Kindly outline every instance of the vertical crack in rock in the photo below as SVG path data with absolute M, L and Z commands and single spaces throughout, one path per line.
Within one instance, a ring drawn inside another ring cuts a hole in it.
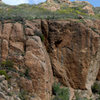
M 11 88 L 12 88 L 11 92 L 12 92 L 17 96 L 19 95 L 18 94 L 23 92 L 22 90 L 29 92 L 28 96 L 33 99 L 35 99 L 31 97 L 35 95 L 38 97 L 42 100 L 50 100 L 50 99 L 52 92 L 53 76 L 57 78 L 57 80 L 63 84 L 65 86 L 66 86 L 70 87 L 70 91 L 73 87 L 75 89 L 79 89 L 84 90 L 88 89 L 91 91 L 90 89 L 92 84 L 93 84 L 96 79 L 99 70 L 100 48 L 100 42 L 99 35 L 91 30 L 90 27 L 87 26 L 82 23 L 76 23 L 76 21 L 62 21 L 46 20 L 40 21 L 42 20 L 34 20 L 30 21 L 26 20 L 24 24 L 24 25 L 18 22 L 12 23 L 8 21 L 4 21 L 3 26 L 1 22 L 0 25 L 0 64 L 2 59 L 6 61 L 8 59 L 15 63 L 14 64 L 14 65 L 7 74 L 13 77 L 10 79 L 11 83 Z M 41 36 L 42 32 L 44 34 L 45 38 L 43 42 L 42 41 Z M 6 87 L 8 83 L 5 80 L 5 76 L 2 76 L 2 80 L 6 82 Z M 99 25 L 94 22 L 96 26 Z M 17 92 L 15 94 L 14 88 Z M 5 91 L 0 88 L 1 89 L 0 91 Z M 100 30 L 99 28 L 98 26 L 98 30 Z M 3 93 L 4 95 L 7 93 Z M 1 82 L 0 85 L 2 85 Z

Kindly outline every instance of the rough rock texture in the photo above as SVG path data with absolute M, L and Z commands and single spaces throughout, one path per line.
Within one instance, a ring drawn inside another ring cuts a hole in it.
M 6 79 L 5 81 L 5 76 L 1 75 L 3 76 L 0 75 L 0 100 L 22 100 L 18 97 L 17 96 L 17 92 L 19 91 L 16 91 L 16 94 L 14 90 L 13 92 L 13 87 L 8 87 L 8 83 Z M 13 94 L 13 95 L 12 96 L 12 94 Z
M 0 25 L 0 62 L 5 61 L 8 59 L 13 62 L 14 62 L 14 70 L 18 72 L 17 76 L 14 77 L 19 79 L 17 81 L 20 89 L 22 89 L 27 92 L 31 94 L 30 95 L 36 94 L 43 100 L 49 100 L 51 95 L 52 84 L 53 76 L 49 56 L 39 36 L 34 35 L 37 34 L 40 32 L 41 32 L 41 21 L 37 20 L 39 21 L 32 21 L 34 22 L 28 21 L 26 21 L 23 23 L 22 24 L 17 22 L 15 23 L 10 23 L 8 22 Z M 13 76 L 14 76 L 12 70 L 10 74 Z M 11 83 L 13 83 L 12 81 Z M 34 100 L 33 98 L 32 100 Z M 41 33 L 40 34 L 41 36 Z
M 76 1 L 72 2 L 69 6 L 70 7 L 80 7 L 81 4 L 81 7 L 84 11 L 85 9 L 85 12 L 89 15 L 94 15 L 94 13 L 93 6 L 87 1 Z
M 94 12 L 92 7 L 86 6 L 82 8 L 85 10 L 86 10 L 89 15 L 94 15 Z
M 52 11 L 56 11 L 60 9 L 62 7 L 60 6 L 64 6 L 62 5 L 67 3 L 68 5 L 71 4 L 70 0 L 47 0 L 46 2 L 42 3 L 40 7 L 42 7 Z
M 11 77 L 9 80 L 5 80 L 4 78 L 0 76 L 0 95 L 0 100 L 5 99 L 6 96 L 10 97 L 12 96 L 5 95 L 7 91 L 13 92 L 15 97 L 19 97 L 16 100 L 20 100 L 20 96 L 27 99 L 28 100 L 50 100 L 51 98 L 52 92 L 53 76 L 60 82 L 65 86 L 66 86 L 70 87 L 71 93 L 71 98 L 73 97 L 72 94 L 74 95 L 74 90 L 72 89 L 80 89 L 80 91 L 88 89 L 89 90 L 84 93 L 85 96 L 89 92 L 89 97 L 91 94 L 91 87 L 96 79 L 100 80 L 100 70 L 99 72 L 100 64 L 99 66 L 100 60 L 100 26 L 100 21 L 98 20 L 83 20 L 83 23 L 78 20 L 72 20 L 72 19 L 67 21 L 41 20 L 25 21 L 12 23 L 9 21 L 0 22 L 0 64 L 4 61 L 10 60 L 10 61 L 14 62 L 14 66 L 11 68 L 4 68 L 0 67 L 0 70 L 6 70 L 7 74 Z M 2 82 L 2 78 L 12 90 L 10 90 L 4 86 L 6 89 L 4 90 L 1 88 L 3 83 Z M 15 100 L 14 97 L 12 95 L 13 99 L 9 98 L 11 99 L 6 98 L 6 100 Z M 25 96 L 23 97 L 23 92 Z M 3 92 L 1 92 L 2 89 Z M 7 90 L 6 92 L 4 91 Z
M 47 32 L 47 30 L 43 33 L 48 32 L 47 33 L 48 35 L 48 43 L 47 48 L 48 46 L 48 52 L 49 52 L 51 57 L 54 74 L 59 80 L 61 82 L 65 85 L 69 85 L 74 88 L 81 89 L 85 89 L 90 88 L 93 83 L 95 80 L 98 72 L 99 66 L 99 61 L 100 57 L 99 52 L 100 54 L 99 45 L 99 35 L 93 31 L 91 30 L 83 24 L 81 23 L 66 21 L 48 21 L 48 27 L 49 31 Z M 96 69 L 95 71 L 93 70 Z M 46 29 L 45 27 L 44 29 Z
M 64 7 L 65 6 L 69 8 L 72 7 L 70 8 L 77 7 L 82 10 L 84 10 L 85 13 L 89 15 L 95 15 L 93 7 L 88 1 L 76 1 L 72 2 L 69 0 L 47 0 L 46 2 L 42 3 L 40 7 L 42 7 L 52 11 L 56 11 L 60 9 L 61 11 L 62 7 Z
M 92 28 L 90 29 L 98 34 L 100 34 L 100 20 L 95 20 L 93 21 L 89 20 L 85 20 L 86 24 L 86 26 Z M 97 81 L 98 79 L 100 82 L 100 69 L 97 77 Z

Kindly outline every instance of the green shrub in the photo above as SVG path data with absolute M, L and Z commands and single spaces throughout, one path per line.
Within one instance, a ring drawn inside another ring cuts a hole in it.
M 26 69 L 25 72 L 22 72 L 18 71 L 18 72 L 21 78 L 22 77 L 26 77 L 27 79 L 31 79 L 30 75 L 29 74 L 29 69 Z
M 42 42 L 43 42 L 45 38 L 43 34 L 39 31 L 35 30 L 35 35 L 40 37 Z
M 29 69 L 26 69 L 24 74 L 26 78 L 27 76 L 28 80 L 29 78 L 30 80 Z
M 61 88 L 59 83 L 54 83 L 53 87 L 52 91 L 53 89 L 53 94 L 56 96 L 52 99 L 55 100 L 69 100 L 69 89 L 67 88 Z
M 0 75 L 4 75 L 7 80 L 8 80 L 9 77 L 8 76 L 5 70 L 0 70 Z
M 90 28 L 95 32 L 99 34 L 96 28 L 92 27 Z
M 8 60 L 1 62 L 1 67 L 8 68 L 12 68 L 14 64 L 12 61 Z
M 85 17 L 89 19 L 87 12 L 87 11 L 82 9 L 84 5 L 82 4 L 83 5 L 78 5 L 74 7 L 70 7 L 66 4 L 62 4 L 60 7 L 62 8 L 56 11 L 51 11 L 45 8 L 44 7 L 44 6 L 40 4 L 38 5 L 31 5 L 25 4 L 17 6 L 10 6 L 1 4 L 0 7 L 0 20 L 2 20 L 2 21 L 6 19 L 8 19 L 12 20 L 16 22 L 17 21 L 23 21 L 25 19 L 31 20 L 36 19 L 60 19 L 75 18 L 79 18 L 77 17 L 78 15 L 87 16 Z M 100 13 L 99 16 L 97 12 L 96 15 L 97 16 L 92 16 L 92 18 L 100 18 Z M 53 0 L 57 2 L 61 0 Z M 47 4 L 45 5 L 49 6 L 51 5 Z
M 19 94 L 19 98 L 22 100 L 27 100 L 27 95 L 28 93 L 24 90 L 22 89 Z
M 93 86 L 91 88 L 93 93 L 95 93 L 100 94 L 100 84 L 95 82 Z

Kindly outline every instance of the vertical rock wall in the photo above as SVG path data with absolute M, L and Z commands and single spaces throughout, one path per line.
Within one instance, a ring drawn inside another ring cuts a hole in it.
M 50 100 L 50 98 L 52 90 L 52 84 L 53 76 L 49 56 L 44 45 L 43 44 L 40 37 L 36 35 L 36 34 L 40 33 L 39 35 L 41 35 L 41 22 L 42 21 L 38 20 L 36 21 L 28 21 L 18 22 L 12 23 L 8 21 L 3 24 L 0 23 L 0 63 L 2 63 L 4 61 L 9 60 L 13 62 L 14 62 L 14 68 L 18 73 L 15 74 L 18 74 L 18 79 L 17 81 L 19 85 L 20 89 L 24 89 L 24 90 L 29 92 L 29 89 L 31 94 L 33 90 L 35 94 L 37 94 L 41 99 L 42 100 Z M 19 75 L 19 71 L 21 75 L 22 74 L 25 73 L 28 68 L 29 72 L 29 75 L 30 79 L 27 79 L 25 75 L 25 77 Z M 31 85 L 32 82 L 32 87 Z M 15 78 L 17 78 L 16 76 Z
M 94 82 L 96 78 L 99 68 L 100 57 L 99 54 L 100 52 L 99 47 L 99 35 L 95 32 L 90 29 L 90 28 L 85 26 L 84 24 L 71 21 L 49 21 L 47 22 L 48 26 L 48 43 L 44 43 L 46 44 L 48 48 L 48 52 L 50 53 L 54 74 L 59 80 L 61 82 L 65 85 L 69 85 L 74 88 L 79 89 L 86 89 L 90 87 Z M 42 26 L 46 28 L 43 29 L 46 29 L 47 28 L 44 26 Z
M 18 86 L 20 90 L 24 89 L 26 91 L 31 92 L 30 96 L 33 94 L 37 94 L 41 99 L 42 100 L 50 100 L 51 94 L 52 94 L 52 90 L 53 76 L 57 78 L 63 85 L 71 87 L 75 89 L 79 89 L 83 90 L 90 89 L 92 84 L 93 84 L 96 79 L 96 76 L 99 80 L 99 76 L 98 72 L 99 70 L 100 64 L 99 66 L 100 60 L 100 38 L 99 34 L 100 30 L 99 22 L 87 21 L 84 22 L 87 24 L 76 22 L 78 21 L 64 21 L 44 20 L 35 20 L 31 21 L 27 21 L 17 22 L 8 21 L 0 22 L 0 64 L 3 61 L 9 60 L 15 63 L 14 64 L 13 68 L 15 70 L 7 73 L 11 75 L 15 78 L 11 79 L 11 83 L 12 82 L 14 81 Z M 96 30 L 95 32 L 93 29 L 94 27 Z M 26 74 L 25 74 L 27 71 L 28 70 L 27 76 Z M 12 80 L 15 79 L 17 80 Z M 97 76 L 98 73 L 98 77 Z

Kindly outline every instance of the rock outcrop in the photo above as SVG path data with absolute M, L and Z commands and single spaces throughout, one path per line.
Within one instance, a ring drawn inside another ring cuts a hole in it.
M 66 86 L 70 84 L 71 87 L 79 89 L 85 89 L 90 88 L 94 81 L 95 81 L 99 68 L 100 51 L 99 48 L 99 35 L 96 33 L 92 31 L 83 24 L 81 23 L 78 24 L 78 23 L 67 21 L 47 21 L 49 30 L 47 34 L 48 34 L 48 52 L 50 53 L 52 64 L 53 70 L 55 75 L 59 80 L 61 82 Z M 46 29 L 45 33 L 47 31 Z M 93 70 L 96 69 L 95 71 Z
M 84 22 L 83 23 L 78 20 L 74 20 L 70 19 L 72 20 L 61 21 L 47 20 L 38 20 L 28 21 L 28 20 L 20 22 L 16 22 L 8 21 L 0 22 L 0 63 L 2 66 L 2 62 L 6 62 L 8 60 L 12 61 L 14 63 L 13 67 L 9 68 L 5 68 L 0 67 L 0 70 L 6 70 L 7 73 L 11 78 L 7 80 L 8 82 L 7 84 L 14 88 L 11 90 L 17 92 L 14 92 L 19 98 L 18 100 L 20 100 L 20 98 L 19 93 L 23 93 L 23 90 L 26 94 L 27 100 L 49 100 L 51 99 L 52 91 L 53 77 L 63 84 L 65 86 L 67 86 L 73 88 L 73 89 L 88 90 L 91 92 L 91 87 L 95 81 L 97 77 L 98 80 L 100 76 L 99 71 L 100 65 L 100 25 L 99 21 L 84 20 Z M 3 91 L 0 95 L 4 96 L 3 95 Z M 0 78 L 2 81 L 2 76 L 1 78 Z M 3 96 L 2 99 L 4 99 Z M 8 100 L 10 99 L 5 99 Z M 98 73 L 98 77 L 97 76 Z
M 69 0 L 47 0 L 47 3 L 43 3 L 42 6 L 43 7 L 52 11 L 56 11 L 60 9 L 62 9 L 62 7 L 69 7 L 67 8 L 73 7 L 71 8 L 75 7 L 76 8 L 77 6 L 77 9 L 84 10 L 85 13 L 89 15 L 95 15 L 93 8 L 93 6 L 87 1 L 76 1 L 72 2 Z
M 53 76 L 49 56 L 39 36 L 34 35 L 37 34 L 42 31 L 41 30 L 40 23 L 42 21 L 35 21 L 33 22 L 27 21 L 23 24 L 21 24 L 17 22 L 13 24 L 14 23 L 5 22 L 4 24 L 0 24 L 0 56 L 1 54 L 0 61 L 2 62 L 7 60 L 8 59 L 13 62 L 14 62 L 14 68 L 18 73 L 17 77 L 14 77 L 19 79 L 19 81 L 17 80 L 19 87 L 28 92 L 31 94 L 34 92 L 43 100 L 49 100 L 51 95 L 52 84 Z M 20 77 L 20 73 L 22 76 L 22 77 Z M 25 74 L 26 72 L 28 75 Z M 41 35 L 41 34 L 42 33 L 38 34 Z M 24 78 L 23 75 L 25 76 Z M 14 76 L 13 74 L 12 76 Z M 30 78 L 27 78 L 28 77 Z
M 73 2 L 68 6 L 73 7 L 80 7 L 80 5 L 82 9 L 89 15 L 96 15 L 94 13 L 93 6 L 94 5 L 92 5 L 87 1 L 75 1 Z

